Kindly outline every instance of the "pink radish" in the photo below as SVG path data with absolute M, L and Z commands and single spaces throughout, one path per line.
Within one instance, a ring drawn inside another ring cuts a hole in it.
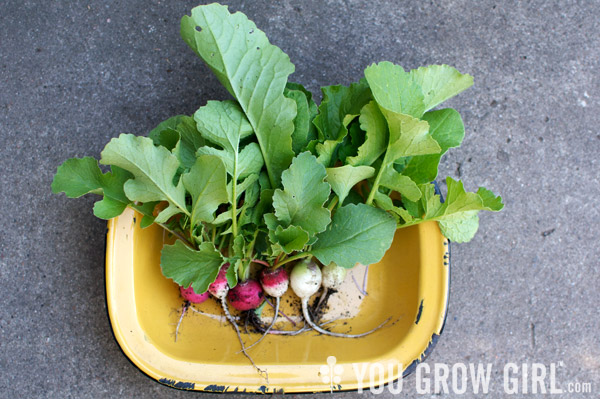
M 244 311 L 254 309 L 258 307 L 263 302 L 264 298 L 263 290 L 260 284 L 254 280 L 249 279 L 239 283 L 232 289 L 228 291 L 227 297 L 232 306 L 237 310 Z
M 209 296 L 208 292 L 201 294 L 197 294 L 190 285 L 187 289 L 182 286 L 179 287 L 181 296 L 185 301 L 181 314 L 176 327 L 175 334 L 175 342 L 177 342 L 178 334 L 179 329 L 184 316 L 190 305 L 191 302 L 196 304 L 204 302 Z
M 215 281 L 210 286 L 209 284 L 208 292 L 220 301 L 223 310 L 227 319 L 231 323 L 235 330 L 242 349 L 243 354 L 248 358 L 251 363 L 261 375 L 265 375 L 268 381 L 268 375 L 266 371 L 259 368 L 247 352 L 244 344 L 237 324 L 231 315 L 228 308 L 226 299 L 229 291 L 229 287 L 226 276 L 227 270 L 231 264 L 226 263 L 221 268 Z
M 303 315 L 305 319 L 312 328 L 320 333 L 337 337 L 350 338 L 356 338 L 368 335 L 380 328 L 389 320 L 389 318 L 376 328 L 364 333 L 355 335 L 338 333 L 332 332 L 321 328 L 312 321 L 308 312 L 308 301 L 312 295 L 317 292 L 322 282 L 322 273 L 318 266 L 311 260 L 305 260 L 295 265 L 290 276 L 290 282 L 292 289 L 301 300 Z
M 263 288 L 266 293 L 271 296 L 275 298 L 280 298 L 284 295 L 288 288 L 289 284 L 289 276 L 287 272 L 284 268 L 281 267 L 274 270 L 266 268 L 262 270 L 260 277 L 260 281 Z
M 182 286 L 180 286 L 180 293 L 184 300 L 197 304 L 204 302 L 209 297 L 209 293 L 207 292 L 206 292 L 202 294 L 198 294 L 193 290 L 192 286 L 185 288 Z
M 229 263 L 225 263 L 221 268 L 215 281 L 209 285 L 208 292 L 216 298 L 222 301 L 226 296 L 229 290 L 229 287 L 226 276 L 227 270 L 229 266 Z
M 266 268 L 262 270 L 260 277 L 260 282 L 265 292 L 269 295 L 275 298 L 276 302 L 274 309 L 274 315 L 271 323 L 258 340 L 247 348 L 248 349 L 260 343 L 273 327 L 274 326 L 279 312 L 280 302 L 280 298 L 284 295 L 288 288 L 289 284 L 289 276 L 287 272 L 284 268 L 279 268 L 274 270 Z

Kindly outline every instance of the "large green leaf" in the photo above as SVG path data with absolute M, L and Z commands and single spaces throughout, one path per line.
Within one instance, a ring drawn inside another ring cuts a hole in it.
M 189 169 L 194 165 L 196 158 L 196 151 L 205 144 L 204 140 L 196 128 L 196 123 L 192 117 L 184 115 L 177 115 L 162 122 L 155 128 L 148 135 L 156 145 L 162 145 L 174 153 L 178 158 L 183 167 Z
M 77 198 L 88 193 L 103 195 L 103 199 L 94 204 L 94 214 L 98 217 L 104 219 L 110 219 L 120 215 L 123 211 L 131 202 L 124 193 L 123 187 L 126 181 L 133 177 L 130 173 L 116 166 L 111 167 L 112 172 L 103 174 L 98 165 L 98 161 L 91 157 L 85 157 L 80 159 L 76 158 L 69 159 L 59 166 L 53 180 L 51 188 L 54 193 L 64 192 L 67 197 L 72 198 Z
M 298 226 L 289 226 L 285 229 L 279 224 L 275 229 L 269 231 L 269 237 L 273 244 L 279 247 L 276 251 L 279 249 L 287 254 L 289 254 L 293 252 L 302 250 L 309 240 L 309 234 L 302 228 Z
M 318 109 L 319 113 L 314 120 L 314 124 L 317 129 L 319 136 L 318 143 L 314 143 L 319 162 L 328 167 L 337 160 L 336 151 L 348 133 L 348 126 L 353 119 L 360 114 L 361 108 L 373 98 L 367 83 L 364 79 L 359 82 L 353 83 L 348 87 L 340 85 L 330 86 L 321 88 L 323 95 L 323 100 Z
M 372 202 L 381 182 L 382 177 L 387 175 L 390 176 L 395 174 L 394 167 L 394 161 L 410 156 L 435 153 L 439 153 L 441 149 L 437 142 L 433 139 L 429 133 L 429 126 L 427 122 L 415 118 L 409 115 L 393 112 L 384 108 L 380 108 L 387 121 L 389 132 L 389 142 L 379 170 L 367 201 L 368 205 Z M 409 191 L 404 193 L 410 195 Z
M 331 185 L 331 189 L 335 192 L 338 197 L 340 205 L 342 204 L 348 195 L 349 191 L 359 182 L 373 176 L 375 172 L 375 168 L 368 166 L 360 166 L 344 165 L 344 166 L 326 169 L 327 175 L 327 182 Z
M 102 151 L 100 163 L 117 166 L 126 170 L 135 177 L 124 184 L 124 192 L 131 201 L 147 202 L 158 201 L 168 201 L 170 205 L 157 216 L 156 222 L 165 222 L 169 217 L 179 213 L 190 215 L 185 202 L 185 190 L 181 181 L 174 183 L 174 178 L 180 165 L 178 159 L 164 147 L 156 147 L 151 139 L 146 137 L 139 137 L 129 134 L 122 134 L 117 138 L 113 138 Z
M 294 131 L 292 135 L 292 147 L 295 154 L 298 154 L 306 150 L 308 143 L 316 138 L 316 128 L 312 122 L 317 114 L 317 107 L 315 103 L 312 99 L 312 94 L 305 89 L 302 85 L 295 83 L 288 82 L 283 95 L 295 101 L 297 110 L 297 114 L 294 120 Z
M 200 245 L 198 250 L 191 249 L 178 240 L 172 245 L 165 245 L 162 250 L 161 255 L 161 268 L 164 276 L 171 279 L 178 284 L 187 288 L 191 285 L 195 292 L 200 294 L 206 292 L 210 284 L 214 282 L 221 266 L 226 261 L 212 243 L 205 242 Z
M 446 180 L 448 190 L 446 200 L 442 203 L 440 195 L 435 194 L 435 188 L 433 184 L 423 184 L 418 186 L 423 195 L 417 205 L 418 212 L 422 215 L 416 215 L 410 220 L 405 219 L 406 223 L 402 223 L 400 227 L 417 224 L 429 220 L 438 221 L 442 233 L 451 240 L 457 242 L 467 242 L 473 238 L 478 228 L 478 212 L 482 210 L 493 211 L 500 211 L 503 207 L 502 198 L 481 186 L 476 193 L 465 191 L 462 181 L 457 181 L 448 176 Z
M 398 114 L 404 114 L 419 118 L 422 116 L 426 108 L 424 102 L 424 97 L 420 87 L 401 66 L 386 61 L 378 64 L 374 64 L 366 68 L 364 73 L 376 101 L 380 107 Z
M 246 118 L 240 106 L 234 100 L 228 100 L 224 101 L 208 101 L 206 105 L 198 109 L 194 115 L 194 119 L 201 134 L 205 139 L 221 147 L 231 153 L 235 153 L 239 152 L 240 141 L 253 133 L 252 127 Z
M 286 91 L 290 92 L 300 92 L 304 94 L 308 108 L 308 132 L 306 138 L 306 143 L 300 149 L 300 143 L 304 141 L 304 135 L 302 132 L 297 134 L 296 129 L 298 129 L 299 122 L 298 119 L 307 119 L 300 116 L 300 112 L 299 110 L 295 120 L 295 130 L 292 136 L 293 142 L 293 147 L 296 155 L 306 150 L 309 143 L 317 138 L 317 129 L 313 122 L 318 113 L 318 107 L 314 100 L 311 92 L 307 90 L 304 86 L 298 83 L 288 82 L 286 85 Z M 298 136 L 302 137 L 302 141 L 298 139 Z
M 230 101 L 210 101 L 204 106 L 198 109 L 194 115 L 199 130 L 205 139 L 221 147 L 222 150 L 206 146 L 199 149 L 197 154 L 209 154 L 219 156 L 225 165 L 228 173 L 236 181 L 241 180 L 249 175 L 259 173 L 263 165 L 263 159 L 257 143 L 249 143 L 240 152 L 240 141 L 251 135 L 253 131 L 242 110 L 236 102 Z
M 296 105 L 294 101 L 284 97 L 283 93 L 288 76 L 294 71 L 294 67 L 285 53 L 269 42 L 265 34 L 261 31 L 242 13 L 229 14 L 226 6 L 210 4 L 193 8 L 191 16 L 183 16 L 181 23 L 181 34 L 184 40 L 208 65 L 220 81 L 239 103 L 252 127 L 259 143 L 272 186 L 277 188 L 281 178 L 281 174 L 289 165 L 294 155 L 291 138 L 294 128 L 294 119 L 296 115 Z
M 318 239 L 310 251 L 321 263 L 326 264 L 333 262 L 345 268 L 353 268 L 357 263 L 368 264 L 379 262 L 392 243 L 396 227 L 395 220 L 383 210 L 363 204 L 349 204 L 337 210 L 330 225 L 325 232 L 318 235 Z
M 358 152 L 356 156 L 347 158 L 346 162 L 351 165 L 357 166 L 362 165 L 372 165 L 386 149 L 388 142 L 388 136 L 386 120 L 375 102 L 371 101 L 361 109 L 359 120 L 361 129 L 365 132 L 365 142 L 358 148 Z
M 191 194 L 192 198 L 191 223 L 193 228 L 200 222 L 212 222 L 214 219 L 214 213 L 220 204 L 225 203 L 229 201 L 227 190 L 227 177 L 224 165 L 219 158 L 211 155 L 202 155 L 197 158 L 196 162 L 189 172 L 182 176 L 183 184 L 187 191 Z
M 410 177 L 402 175 L 395 171 L 393 167 L 389 167 L 384 170 L 380 182 L 380 186 L 386 187 L 401 194 L 403 198 L 406 198 L 411 201 L 416 201 L 420 199 L 421 193 L 417 185 Z
M 415 156 L 409 159 L 402 173 L 412 179 L 419 184 L 431 182 L 437 177 L 439 163 L 442 155 L 450 148 L 459 146 L 464 138 L 464 127 L 461 116 L 456 110 L 448 108 L 425 113 L 422 119 L 429 123 L 429 134 L 436 140 L 441 149 L 441 153 Z
M 439 104 L 456 95 L 473 85 L 473 77 L 467 74 L 461 74 L 454 68 L 447 65 L 432 65 L 423 67 L 410 71 L 410 78 L 421 88 L 424 98 L 425 111 L 432 109 Z
M 330 211 L 323 206 L 329 197 L 331 190 L 330 186 L 325 180 L 326 170 L 310 152 L 304 152 L 294 158 L 291 167 L 282 174 L 283 190 L 277 188 L 273 195 L 273 205 L 277 219 L 285 227 L 292 225 L 302 227 L 311 236 L 324 230 L 330 221 Z
M 383 109 L 381 110 L 387 121 L 389 130 L 389 142 L 386 156 L 387 162 L 392 162 L 402 157 L 435 153 L 439 153 L 441 149 L 439 145 L 429 132 L 429 124 L 425 121 L 414 118 L 409 115 L 394 112 Z
M 240 181 L 250 175 L 259 173 L 264 163 L 260 149 L 257 143 L 251 142 L 244 146 L 244 148 L 235 157 L 233 153 L 215 148 L 206 146 L 199 148 L 196 155 L 213 155 L 219 157 L 224 164 L 229 175 L 233 177 L 235 172 L 236 180 Z
M 321 141 L 330 140 L 337 140 L 340 136 L 344 136 L 348 133 L 346 128 L 349 122 L 343 123 L 348 115 L 358 115 L 362 107 L 372 99 L 372 95 L 368 85 L 364 79 L 356 83 L 353 83 L 348 87 L 342 85 L 328 86 L 322 88 L 323 99 L 318 108 L 319 113 L 315 118 L 314 123 L 319 133 L 319 137 Z
M 395 205 L 392 199 L 387 195 L 380 192 L 375 192 L 375 202 L 378 207 L 386 211 L 394 217 L 398 223 L 409 222 L 413 221 L 414 217 L 405 209 L 401 207 Z
M 232 177 L 226 191 L 231 207 L 231 215 L 237 215 L 238 210 L 237 206 L 238 198 L 246 188 L 256 180 L 263 165 L 263 158 L 256 143 L 250 143 L 240 152 L 240 144 L 241 140 L 251 135 L 253 130 L 242 109 L 235 101 L 209 101 L 206 106 L 201 107 L 194 115 L 199 130 L 205 139 L 222 148 L 221 150 L 207 146 L 199 149 L 197 154 L 210 154 L 218 156 L 224 162 L 226 170 Z M 237 221 L 233 219 L 232 232 L 237 236 Z M 243 182 L 238 184 L 238 180 Z

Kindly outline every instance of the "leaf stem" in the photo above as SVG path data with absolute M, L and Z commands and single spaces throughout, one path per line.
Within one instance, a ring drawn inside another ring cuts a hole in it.
M 181 240 L 188 246 L 193 249 L 197 249 L 196 248 L 185 236 L 180 233 L 170 229 L 164 224 L 154 222 L 164 229 Z
M 273 269 L 276 269 L 283 265 L 293 261 L 311 256 L 311 254 L 307 252 L 304 252 L 297 254 L 286 259 L 281 261 L 273 266 Z
M 388 154 L 387 150 L 381 165 L 370 192 L 366 202 L 367 205 L 371 205 L 373 201 L 374 197 L 378 190 L 381 178 L 385 169 L 388 165 L 387 159 L 388 155 Z
M 328 206 L 328 210 L 331 212 L 338 202 L 339 200 L 338 196 L 337 195 L 333 197 L 333 198 Z
M 222 237 L 219 244 L 218 248 L 219 252 L 221 252 L 225 242 L 227 240 L 228 236 L 226 235 Z
M 191 248 L 196 250 L 196 248 L 185 236 L 180 233 L 170 229 L 166 224 L 160 223 L 154 221 L 154 223 L 158 225 L 173 235 L 177 237 L 185 244 Z M 155 217 L 150 213 L 144 212 L 142 207 L 136 203 L 128 205 L 133 209 L 139 213 L 146 216 L 151 217 Z
M 234 155 L 234 167 L 232 179 L 232 202 L 231 200 L 232 207 L 232 231 L 233 237 L 237 237 L 237 195 L 236 191 L 237 181 L 237 151 Z
M 256 259 L 251 259 L 250 261 L 254 263 L 262 264 L 263 265 L 267 267 L 268 267 L 272 266 L 267 262 L 262 260 Z
M 257 228 L 254 233 L 253 238 L 249 245 L 248 244 L 247 250 L 245 254 L 246 257 L 251 257 L 252 255 L 252 254 L 259 230 Z

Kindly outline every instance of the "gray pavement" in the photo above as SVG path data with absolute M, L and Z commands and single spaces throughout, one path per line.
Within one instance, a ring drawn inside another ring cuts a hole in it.
M 504 398 L 502 369 L 507 362 L 557 364 L 557 380 L 565 390 L 569 382 L 592 383 L 593 394 L 564 393 L 558 397 L 597 397 L 600 393 L 599 239 L 600 77 L 600 4 L 596 1 L 367 1 L 295 1 L 229 1 L 230 9 L 244 11 L 297 65 L 293 78 L 315 92 L 323 85 L 352 82 L 372 61 L 389 60 L 410 68 L 433 63 L 447 63 L 475 76 L 475 86 L 450 102 L 463 116 L 468 134 L 462 147 L 444 156 L 441 174 L 464 178 L 469 190 L 483 184 L 504 196 L 506 207 L 502 214 L 483 214 L 479 234 L 470 244 L 454 245 L 450 307 L 446 328 L 427 363 L 490 362 L 494 365 L 488 398 Z M 143 134 L 169 115 L 192 112 L 208 100 L 226 98 L 226 93 L 179 36 L 179 19 L 198 2 L 142 1 L 88 1 L 58 2 L 4 0 L 0 20 L 0 279 L 2 296 L 0 312 L 0 397 L 96 398 L 100 397 L 207 398 L 217 395 L 184 392 L 160 385 L 139 372 L 122 353 L 112 335 L 106 312 L 104 285 L 104 222 L 91 215 L 92 198 L 72 200 L 50 194 L 50 182 L 57 166 L 68 157 L 90 155 L 98 157 L 106 141 L 122 132 Z M 415 375 L 406 378 L 400 398 L 415 396 Z M 334 397 L 392 397 L 386 393 L 340 393 Z M 462 398 L 484 397 L 469 390 Z

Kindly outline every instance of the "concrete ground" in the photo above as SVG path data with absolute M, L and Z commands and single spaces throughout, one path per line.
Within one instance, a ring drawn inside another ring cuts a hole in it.
M 480 231 L 471 243 L 453 246 L 451 300 L 446 328 L 427 363 L 493 363 L 489 398 L 504 398 L 502 370 L 506 362 L 556 364 L 557 383 L 566 391 L 557 397 L 598 397 L 600 392 L 599 237 L 600 79 L 600 4 L 596 1 L 355 1 L 229 1 L 230 9 L 244 11 L 297 65 L 293 78 L 315 92 L 322 85 L 352 82 L 372 61 L 389 60 L 409 68 L 436 63 L 447 63 L 475 76 L 475 86 L 450 102 L 463 116 L 467 132 L 463 146 L 445 156 L 440 174 L 464 178 L 469 190 L 481 184 L 503 195 L 507 207 L 499 214 L 483 214 Z M 99 397 L 208 398 L 216 395 L 178 391 L 150 380 L 126 359 L 114 339 L 106 312 L 104 285 L 104 222 L 91 215 L 92 198 L 70 200 L 50 193 L 50 183 L 57 166 L 69 156 L 98 156 L 106 141 L 122 132 L 143 134 L 172 114 L 191 113 L 208 100 L 226 98 L 225 92 L 179 36 L 179 20 L 197 1 L 89 1 L 55 2 L 3 1 L 0 23 L 0 281 L 2 296 L 0 314 L 0 397 L 95 398 Z M 414 397 L 417 381 L 414 374 L 405 380 L 400 397 Z M 579 383 L 592 383 L 592 393 L 567 393 Z M 334 397 L 392 396 L 387 390 L 382 394 L 339 393 Z M 482 397 L 469 390 L 461 398 Z

